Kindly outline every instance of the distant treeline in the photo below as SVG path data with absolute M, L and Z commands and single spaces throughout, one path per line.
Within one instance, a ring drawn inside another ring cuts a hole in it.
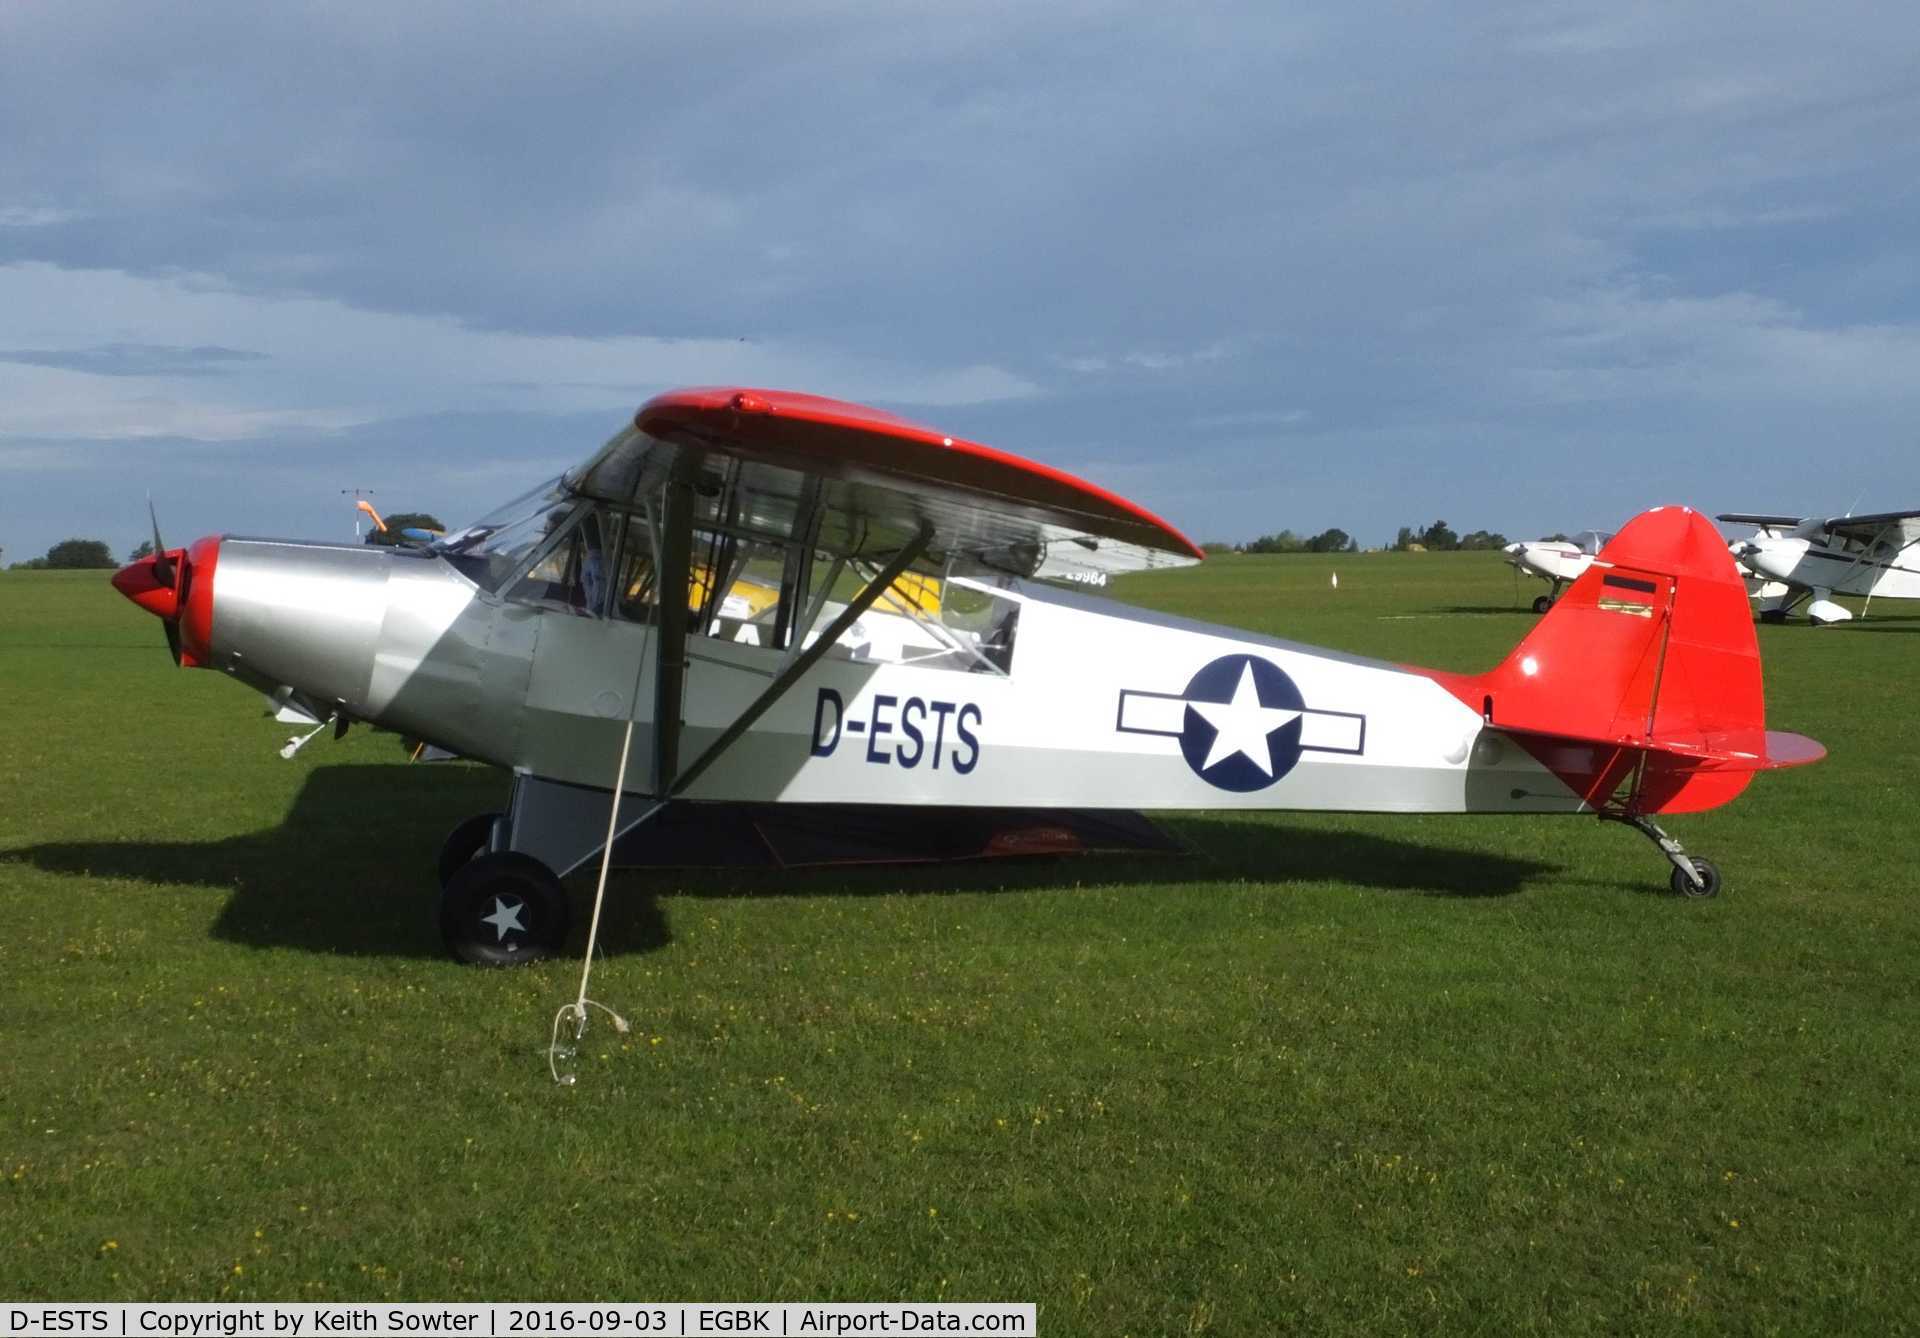
M 10 564 L 12 570 L 73 569 L 114 569 L 117 565 L 107 544 L 103 541 L 89 539 L 69 538 L 53 545 L 44 556 Z M 151 543 L 142 546 L 150 553 Z
M 1341 528 L 1331 528 L 1310 537 L 1304 537 L 1290 530 L 1284 530 L 1241 544 L 1211 541 L 1200 546 L 1208 554 L 1238 553 L 1348 553 L 1361 551 L 1359 543 Z M 1503 549 L 1510 541 L 1502 534 L 1479 529 L 1461 537 L 1443 519 L 1421 529 L 1408 526 L 1401 527 L 1393 543 L 1386 546 L 1393 551 L 1477 551 Z
M 1310 537 L 1301 536 L 1290 530 L 1262 536 L 1246 544 L 1230 544 L 1222 542 L 1209 542 L 1201 545 L 1203 551 L 1212 554 L 1235 552 L 1255 554 L 1278 553 L 1304 553 L 1359 552 L 1359 544 L 1342 529 L 1332 528 Z
M 1496 550 L 1506 547 L 1509 541 L 1503 534 L 1481 530 L 1476 530 L 1464 536 L 1459 535 L 1443 520 L 1437 520 L 1424 529 L 1416 531 L 1411 527 L 1401 527 L 1391 548 L 1395 551 L 1409 551 L 1417 547 L 1429 551 L 1471 551 Z

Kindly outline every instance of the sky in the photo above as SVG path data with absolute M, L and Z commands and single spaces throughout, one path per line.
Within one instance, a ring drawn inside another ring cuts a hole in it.
M 685 383 L 771 386 L 859 400 L 1071 472 L 1134 499 L 1202 542 L 1339 526 L 1370 545 L 1435 520 L 1522 537 L 1618 524 L 1650 504 L 1817 515 L 1920 505 L 1920 11 L 1877 3 L 1390 3 L 1302 0 L 1289 4 L 889 3 L 297 3 L 100 4 L 0 5 L 0 549 L 15 562 L 70 536 L 103 538 L 121 556 L 145 535 L 149 493 L 170 546 L 206 533 L 351 538 L 351 489 L 458 524 L 591 454 L 649 395 Z

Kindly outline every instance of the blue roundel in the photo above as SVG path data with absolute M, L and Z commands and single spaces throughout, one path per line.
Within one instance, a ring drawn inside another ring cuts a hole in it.
M 1228 654 L 1209 663 L 1194 675 L 1182 695 L 1187 700 L 1179 746 L 1187 763 L 1200 778 L 1218 788 L 1242 793 L 1263 789 L 1288 774 L 1299 761 L 1304 699 L 1292 679 L 1272 662 L 1246 654 Z

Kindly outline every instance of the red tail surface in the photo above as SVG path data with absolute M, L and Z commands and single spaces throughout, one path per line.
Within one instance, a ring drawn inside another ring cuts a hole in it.
M 1765 730 L 1761 666 L 1748 595 L 1723 539 L 1707 519 L 1687 507 L 1660 507 L 1641 514 L 1620 531 L 1503 664 L 1482 676 L 1435 674 L 1438 680 L 1600 809 L 1631 784 L 1633 807 L 1642 812 L 1687 812 L 1719 806 L 1742 792 L 1755 770 L 1811 763 L 1826 753 L 1813 739 Z

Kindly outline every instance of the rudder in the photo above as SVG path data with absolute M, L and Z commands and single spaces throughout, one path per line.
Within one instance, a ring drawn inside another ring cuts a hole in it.
M 1721 536 L 1707 518 L 1689 508 L 1669 506 L 1643 512 L 1620 531 L 1502 664 L 1484 675 L 1435 675 L 1494 728 L 1511 734 L 1598 808 L 1639 767 L 1637 807 L 1648 812 L 1692 811 L 1722 805 L 1743 790 L 1753 770 L 1785 763 L 1769 759 L 1760 658 L 1745 586 Z M 1568 749 L 1566 740 L 1599 747 Z

